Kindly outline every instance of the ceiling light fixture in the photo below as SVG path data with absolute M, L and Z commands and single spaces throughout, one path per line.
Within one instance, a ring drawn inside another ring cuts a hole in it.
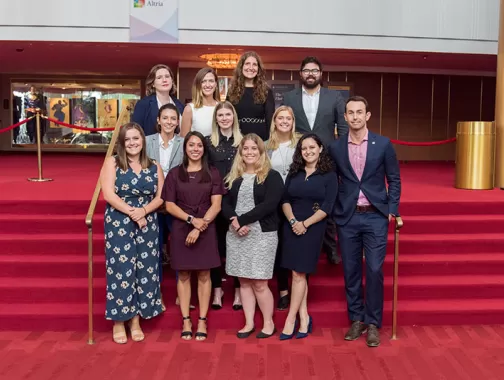
M 206 60 L 207 65 L 213 68 L 218 69 L 234 69 L 236 66 L 240 57 L 240 55 L 232 53 L 214 53 L 212 54 L 204 54 L 200 56 L 200 58 Z

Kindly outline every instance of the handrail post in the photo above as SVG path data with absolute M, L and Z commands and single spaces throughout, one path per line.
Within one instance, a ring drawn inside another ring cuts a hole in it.
M 397 216 L 395 219 L 394 240 L 394 262 L 393 285 L 393 294 L 392 317 L 392 340 L 397 340 L 397 314 L 398 292 L 398 282 L 399 260 L 399 230 L 403 227 L 403 222 L 401 217 Z
M 52 179 L 48 178 L 43 178 L 42 171 L 42 165 L 41 142 L 41 111 L 40 107 L 35 109 L 36 115 L 36 129 L 37 147 L 38 169 L 38 178 L 28 178 L 28 181 L 35 182 L 45 182 L 52 181 Z
M 91 226 L 88 226 L 88 344 L 92 346 L 95 342 L 93 336 L 93 238 L 92 223 Z

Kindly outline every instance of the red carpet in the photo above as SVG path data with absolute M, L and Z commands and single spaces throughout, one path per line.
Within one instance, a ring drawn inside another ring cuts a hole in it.
M 124 346 L 114 345 L 108 333 L 97 334 L 97 345 L 87 346 L 84 332 L 12 332 L 0 333 L 0 379 L 10 380 L 27 379 L 46 380 L 133 379 L 224 380 L 404 380 L 412 379 L 427 380 L 439 379 L 450 380 L 497 380 L 503 378 L 504 364 L 504 326 L 447 326 L 399 328 L 400 339 L 395 341 L 386 339 L 390 332 L 384 328 L 381 348 L 369 350 L 363 339 L 353 342 L 343 342 L 344 329 L 315 327 L 314 334 L 307 339 L 281 342 L 275 339 L 270 339 L 259 342 L 255 339 L 241 341 L 236 338 L 232 330 L 211 330 L 207 342 L 184 342 L 179 339 L 179 331 L 158 330 L 148 335 L 146 341 L 141 343 L 130 342 Z
M 44 175 L 55 180 L 48 183 L 30 183 L 25 179 L 36 175 L 36 158 L 31 155 L 1 155 L 0 190 L 2 195 L 0 221 L 0 330 L 22 330 L 85 331 L 87 323 L 87 236 L 84 218 L 97 178 L 103 155 L 52 154 L 44 156 Z M 409 163 L 402 165 L 403 191 L 401 210 L 405 225 L 401 232 L 398 322 L 401 326 L 416 325 L 504 324 L 504 194 L 501 190 L 483 191 L 454 190 L 454 165 L 450 163 Z M 319 270 L 310 283 L 310 310 L 317 326 L 327 328 L 346 326 L 347 322 L 341 267 L 331 267 L 321 259 Z M 103 229 L 103 201 L 100 201 L 95 219 L 94 266 L 95 326 L 98 331 L 108 331 L 111 325 L 103 319 L 105 297 Z M 145 324 L 147 330 L 181 327 L 179 311 L 173 304 L 175 296 L 175 284 L 170 270 L 166 269 L 163 292 L 168 309 L 163 316 Z M 209 320 L 213 329 L 236 329 L 242 325 L 242 313 L 231 310 L 232 290 L 227 283 L 225 289 L 224 309 L 210 312 Z M 393 247 L 391 243 L 385 267 L 385 325 L 391 324 L 392 271 Z M 276 312 L 275 319 L 279 325 L 283 324 L 286 312 Z M 394 239 L 391 231 L 390 242 Z

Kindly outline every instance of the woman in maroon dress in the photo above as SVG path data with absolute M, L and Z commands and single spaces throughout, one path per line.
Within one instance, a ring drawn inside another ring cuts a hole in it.
M 199 318 L 197 331 L 195 335 L 196 340 L 205 340 L 207 336 L 206 318 L 209 306 L 211 291 L 210 269 L 220 266 L 220 261 L 214 220 L 221 210 L 221 202 L 224 191 L 222 180 L 217 169 L 209 166 L 208 161 L 208 153 L 204 137 L 198 132 L 189 132 L 185 137 L 183 146 L 184 152 L 183 163 L 169 172 L 166 179 L 162 197 L 166 203 L 166 209 L 174 217 L 170 241 L 171 261 L 172 268 L 178 271 L 177 289 L 183 320 L 182 338 L 188 340 L 192 338 L 192 324 L 189 314 L 191 291 L 191 271 L 198 271 L 198 280 Z

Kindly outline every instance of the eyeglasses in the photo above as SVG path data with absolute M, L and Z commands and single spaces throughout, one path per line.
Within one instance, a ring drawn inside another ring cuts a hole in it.
M 316 75 L 318 75 L 321 71 L 318 69 L 303 69 L 301 72 L 305 75 L 311 74 Z

